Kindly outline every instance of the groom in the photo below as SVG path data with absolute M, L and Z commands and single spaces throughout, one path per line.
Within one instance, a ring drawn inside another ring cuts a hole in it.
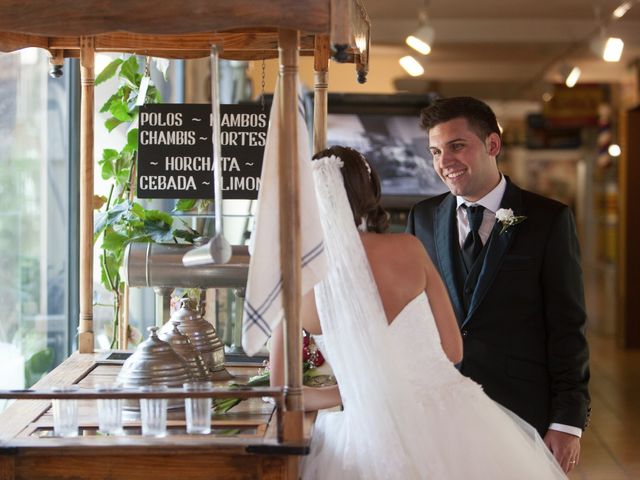
M 587 423 L 589 404 L 587 385 L 589 376 L 587 343 L 584 334 L 586 319 L 579 249 L 573 217 L 567 206 L 519 188 L 498 170 L 496 158 L 501 151 L 501 135 L 495 115 L 488 105 L 469 96 L 438 100 L 421 112 L 421 122 L 427 133 L 435 170 L 450 189 L 450 193 L 424 200 L 414 206 L 409 215 L 407 230 L 421 240 L 437 267 L 446 285 L 459 323 L 464 344 L 464 355 L 460 371 L 481 384 L 488 395 L 536 428 L 565 471 L 570 471 L 579 461 L 581 434 Z

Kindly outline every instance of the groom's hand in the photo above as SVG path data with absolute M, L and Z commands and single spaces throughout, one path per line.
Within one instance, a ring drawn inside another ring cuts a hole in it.
M 544 438 L 544 442 L 552 453 L 564 471 L 568 473 L 578 464 L 580 455 L 580 438 L 574 435 L 555 430 L 549 429 Z

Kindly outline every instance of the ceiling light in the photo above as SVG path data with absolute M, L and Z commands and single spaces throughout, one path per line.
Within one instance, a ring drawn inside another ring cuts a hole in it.
M 621 149 L 619 145 L 615 144 L 611 144 L 608 148 L 608 154 L 612 157 L 617 157 L 621 155 Z
M 414 77 L 420 76 L 424 73 L 424 69 L 420 63 L 412 56 L 405 56 L 399 59 L 399 63 L 405 70 L 408 74 Z
M 632 1 L 626 1 L 617 7 L 612 13 L 612 17 L 618 19 L 622 18 L 631 8 L 632 7 L 634 2 Z
M 608 62 L 617 62 L 620 60 L 624 46 L 624 43 L 622 39 L 613 37 L 609 37 L 605 45 L 603 55 L 603 59 Z
M 571 88 L 575 86 L 581 74 L 580 68 L 576 66 L 571 66 L 566 64 L 561 67 L 560 71 L 564 82 L 567 87 Z
M 434 29 L 428 25 L 423 25 L 412 34 L 406 37 L 406 43 L 412 48 L 424 55 L 428 55 L 431 51 L 431 46 L 433 42 L 435 35 Z

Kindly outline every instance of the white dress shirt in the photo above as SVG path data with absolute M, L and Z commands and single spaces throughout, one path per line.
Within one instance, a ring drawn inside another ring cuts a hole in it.
M 461 206 L 463 205 L 481 205 L 485 208 L 483 212 L 483 220 L 478 233 L 482 241 L 483 245 L 485 245 L 495 224 L 495 217 L 496 213 L 499 208 L 506 189 L 506 179 L 502 175 L 500 181 L 497 186 L 482 198 L 475 202 L 469 202 L 460 196 L 456 196 L 457 204 L 457 211 L 456 209 L 459 241 L 461 249 L 470 230 L 469 221 L 467 215 L 469 211 Z M 549 427 L 550 429 L 581 437 L 582 431 L 579 427 L 556 423 L 552 423 Z

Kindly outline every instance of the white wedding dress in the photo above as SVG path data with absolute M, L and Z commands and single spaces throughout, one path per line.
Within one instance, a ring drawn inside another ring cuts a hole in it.
M 314 428 L 310 453 L 303 461 L 302 477 L 307 480 L 408 479 L 453 480 L 526 480 L 567 479 L 533 428 L 486 396 L 479 385 L 459 373 L 443 352 L 427 296 L 423 292 L 408 303 L 391 324 L 387 322 L 379 295 L 347 201 L 340 171 L 341 161 L 334 157 L 314 161 L 314 175 L 329 267 L 328 277 L 315 289 L 317 306 L 323 332 L 323 346 L 339 385 L 344 407 L 343 411 L 319 414 Z

